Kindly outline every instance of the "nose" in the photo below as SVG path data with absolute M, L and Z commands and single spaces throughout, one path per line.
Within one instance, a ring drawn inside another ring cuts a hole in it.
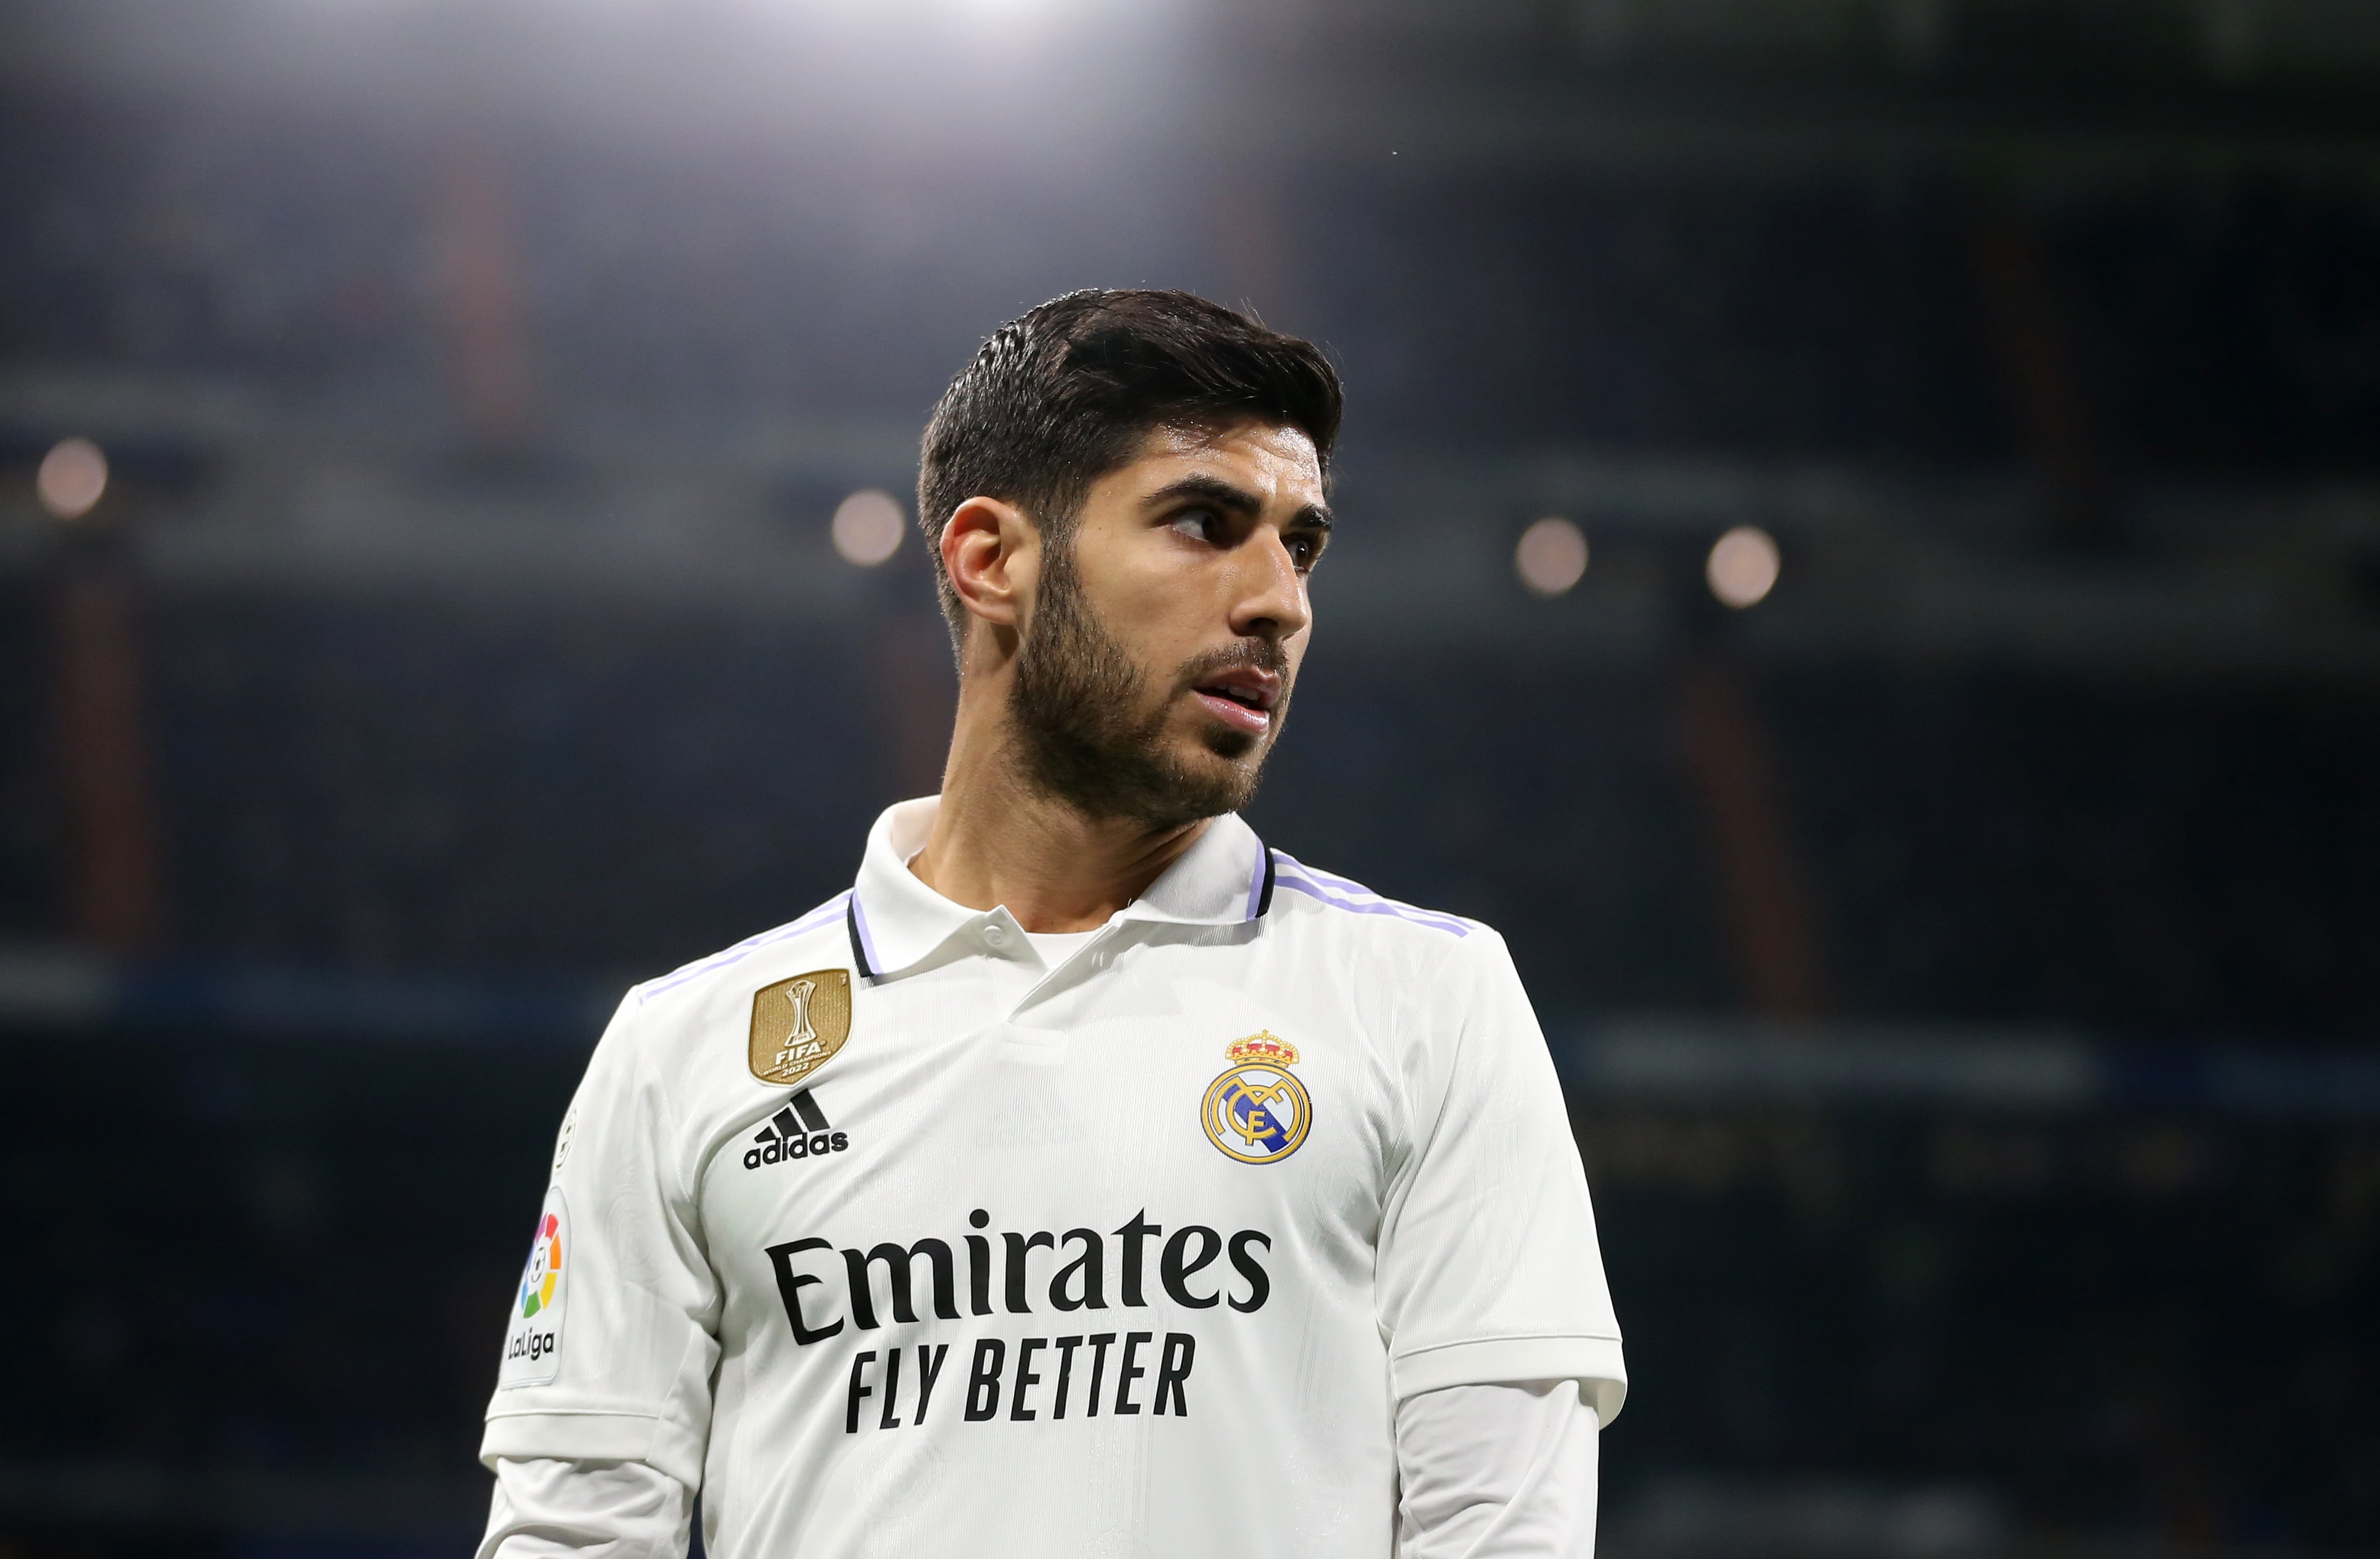
M 1235 576 L 1236 598 L 1229 623 L 1235 636 L 1262 638 L 1275 643 L 1291 639 L 1308 626 L 1311 613 L 1305 581 L 1279 531 L 1267 525 L 1236 551 L 1241 566 Z

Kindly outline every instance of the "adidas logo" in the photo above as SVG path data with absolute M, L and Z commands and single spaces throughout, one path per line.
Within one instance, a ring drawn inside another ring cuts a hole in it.
M 849 1145 L 847 1133 L 832 1129 L 810 1090 L 805 1088 L 791 1098 L 753 1138 L 754 1146 L 747 1151 L 742 1161 L 747 1170 L 785 1161 L 846 1151 Z

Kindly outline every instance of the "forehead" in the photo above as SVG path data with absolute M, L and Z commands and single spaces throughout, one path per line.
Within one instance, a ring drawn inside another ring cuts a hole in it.
M 1149 430 L 1130 462 L 1108 479 L 1118 485 L 1141 490 L 1154 489 L 1195 472 L 1208 471 L 1257 493 L 1267 504 L 1319 505 L 1324 495 L 1319 459 L 1312 439 L 1298 428 L 1247 419 L 1215 426 L 1171 424 Z

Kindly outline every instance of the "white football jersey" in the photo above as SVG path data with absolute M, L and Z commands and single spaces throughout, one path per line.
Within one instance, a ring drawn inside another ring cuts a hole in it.
M 1621 1350 L 1579 1159 L 1546 1045 L 1500 937 L 1478 923 L 1400 905 L 1264 846 L 1238 817 L 1222 817 L 1140 898 L 1050 968 L 1004 907 L 978 913 L 941 898 L 905 868 L 931 830 L 932 798 L 894 806 L 875 825 L 856 887 L 795 922 L 631 991 L 597 1048 L 565 1123 L 505 1343 L 482 1456 L 641 1459 L 701 1491 L 705 1543 L 716 1556 L 1155 1555 L 1377 1559 L 1391 1551 L 1396 1489 L 1392 1413 L 1402 1396 L 1454 1384 L 1573 1378 L 1608 1424 L 1625 1393 Z

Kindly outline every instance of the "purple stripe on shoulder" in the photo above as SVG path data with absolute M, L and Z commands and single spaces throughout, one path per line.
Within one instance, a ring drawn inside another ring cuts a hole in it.
M 1459 919 L 1373 896 L 1372 902 L 1363 902 L 1346 897 L 1301 872 L 1280 871 L 1276 873 L 1276 886 L 1293 889 L 1331 907 L 1357 914 L 1385 915 L 1448 932 L 1458 937 L 1466 937 L 1470 927 Z
M 1283 864 L 1317 883 L 1341 891 L 1375 898 L 1382 896 L 1358 882 L 1304 862 L 1285 852 L 1275 851 Z
M 682 969 L 648 987 L 639 998 L 640 1003 L 708 972 L 733 966 L 761 947 L 823 927 L 838 917 L 851 894 L 847 891 L 798 921 L 747 939 L 721 954 Z
M 1299 861 L 1283 852 L 1274 851 L 1282 863 L 1303 876 L 1319 891 L 1312 895 L 1351 908 L 1365 907 L 1345 896 L 1353 895 L 1388 906 L 1396 914 L 1426 923 L 1438 924 L 1458 935 L 1467 935 L 1469 923 L 1451 914 L 1429 910 L 1385 897 L 1355 881 Z
M 1317 882 L 1376 897 L 1380 896 L 1365 885 L 1349 878 L 1306 863 L 1292 862 L 1297 869 Z

